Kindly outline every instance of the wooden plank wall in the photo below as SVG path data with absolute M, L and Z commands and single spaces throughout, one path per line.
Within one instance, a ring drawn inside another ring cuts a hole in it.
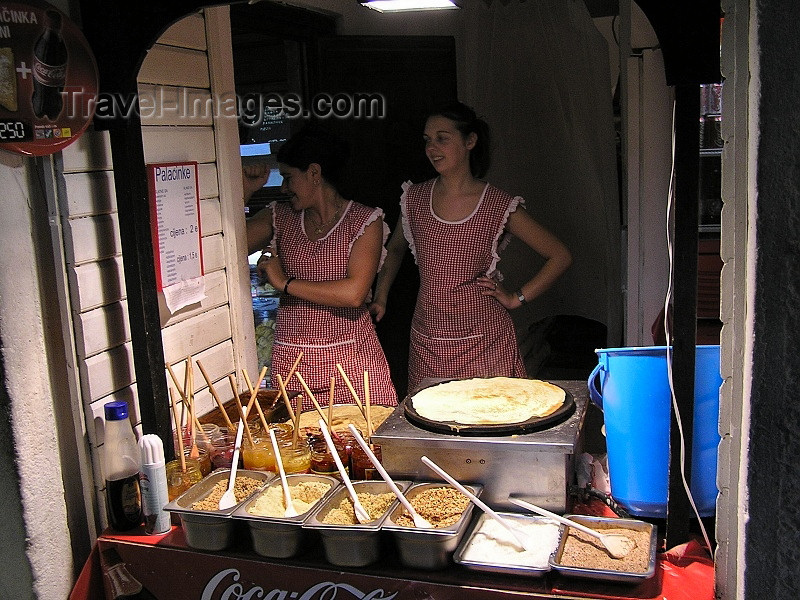
M 234 353 L 238 309 L 231 306 L 229 288 L 230 265 L 238 261 L 238 256 L 226 257 L 230 244 L 224 244 L 224 220 L 221 208 L 214 120 L 211 111 L 201 109 L 211 97 L 210 69 L 204 15 L 194 13 L 169 28 L 149 52 L 138 75 L 146 163 L 196 161 L 199 165 L 200 208 L 206 299 L 170 315 L 161 295 L 160 313 L 165 360 L 175 365 L 174 370 L 182 383 L 186 356 L 202 361 L 224 400 L 233 396 L 226 375 L 235 372 L 241 358 Z M 81 392 L 93 462 L 94 479 L 103 520 L 105 515 L 103 496 L 104 479 L 101 470 L 103 406 L 108 401 L 127 400 L 132 408 L 135 422 L 139 424 L 137 398 L 115 196 L 111 150 L 107 132 L 90 131 L 63 151 L 63 171 L 66 193 L 61 205 L 69 288 Z M 193 370 L 198 414 L 203 414 L 216 406 L 196 365 Z M 154 99 L 156 110 L 148 110 L 150 99 Z M 186 106 L 196 106 L 197 110 L 184 110 Z

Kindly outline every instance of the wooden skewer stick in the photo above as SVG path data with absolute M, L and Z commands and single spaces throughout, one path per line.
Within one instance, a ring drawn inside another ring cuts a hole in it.
M 331 375 L 330 380 L 330 390 L 329 394 L 328 415 L 328 423 L 329 431 L 332 432 L 333 414 L 334 395 L 335 387 L 335 377 Z
M 369 386 L 369 376 L 367 371 L 365 369 L 363 378 L 364 384 L 364 394 L 365 414 L 365 418 L 367 425 L 367 440 L 370 441 L 373 433 L 371 419 L 371 410 Z
M 350 380 L 342 368 L 341 364 L 337 363 L 336 366 L 344 381 L 360 410 L 366 419 L 366 415 L 365 410 L 358 395 L 355 390 Z
M 287 409 L 290 418 L 293 422 L 296 420 L 295 413 L 292 408 L 290 400 L 289 400 L 284 381 L 281 375 L 277 373 L 276 378 L 278 382 L 280 391 Z
M 182 400 L 184 400 L 185 396 L 184 392 L 179 383 L 177 376 L 172 368 L 172 364 L 166 363 L 166 367 L 177 390 Z
M 228 415 L 221 400 L 218 395 L 208 374 L 199 360 L 198 359 L 197 364 L 208 385 L 209 390 L 217 405 L 225 421 L 228 431 L 233 432 L 235 428 Z
M 246 413 L 239 398 L 238 394 L 234 394 L 234 399 L 241 419 L 239 425 L 240 426 L 244 427 L 244 433 L 246 434 L 251 447 L 255 445 L 251 433 L 247 424 L 247 415 L 249 415 L 249 405 Z M 238 435 L 238 429 L 237 431 L 237 437 Z
M 288 384 L 298 367 L 300 362 L 304 355 L 304 351 L 301 351 L 296 358 L 285 380 L 285 384 Z
M 297 448 L 297 443 L 300 437 L 300 415 L 303 414 L 303 399 L 301 395 L 297 393 L 297 410 L 292 421 L 292 425 L 294 426 L 294 430 L 292 432 L 292 448 Z
M 258 380 L 255 387 L 251 391 L 251 397 L 249 401 L 247 406 L 248 410 L 247 414 L 249 414 L 255 401 L 257 396 L 257 392 L 261 385 L 266 375 L 267 371 L 267 367 L 265 366 L 261 369 Z
M 327 420 L 324 412 L 310 389 L 303 378 L 299 371 L 295 374 L 299 381 L 300 381 L 301 385 L 306 392 L 320 416 L 330 428 L 330 426 Z
M 267 422 L 261 406 L 260 407 L 260 402 L 256 399 L 255 404 L 260 419 L 265 432 L 268 432 L 270 428 Z M 242 369 L 242 373 L 251 394 L 255 392 L 246 369 Z M 257 397 L 257 390 L 256 395 Z
M 194 400 L 194 390 L 193 367 L 192 368 L 193 360 L 190 354 L 187 358 L 188 382 L 188 389 L 186 391 L 187 398 L 189 399 L 189 417 L 191 421 L 191 445 L 190 458 L 196 459 L 200 457 L 199 448 L 196 443 L 197 435 L 197 425 L 198 421 L 196 415 L 196 410 Z
M 179 458 L 182 472 L 186 472 L 186 467 L 184 453 L 182 435 L 177 407 L 172 388 L 169 388 L 169 394 L 172 408 L 173 418 L 176 425 L 177 431 L 179 451 Z

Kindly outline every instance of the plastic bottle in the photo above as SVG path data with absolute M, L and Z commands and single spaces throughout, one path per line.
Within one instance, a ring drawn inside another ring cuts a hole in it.
M 55 121 L 63 109 L 63 101 L 61 95 L 65 85 L 68 57 L 66 45 L 61 35 L 62 17 L 58 11 L 49 9 L 46 13 L 45 29 L 35 43 L 32 72 L 33 76 L 33 91 L 31 101 L 34 114 L 39 118 L 46 117 L 51 121 Z
M 146 534 L 160 534 L 168 532 L 171 527 L 171 518 L 169 513 L 163 510 L 165 505 L 169 503 L 163 444 L 159 436 L 152 434 L 146 434 L 138 441 L 141 454 L 140 484 L 142 497 L 142 507 Z
M 104 407 L 106 423 L 105 428 L 103 463 L 106 486 L 105 494 L 109 524 L 114 530 L 125 531 L 141 525 L 141 494 L 139 481 L 140 463 L 140 451 L 132 428 L 128 418 L 128 407 L 125 401 L 105 403 Z

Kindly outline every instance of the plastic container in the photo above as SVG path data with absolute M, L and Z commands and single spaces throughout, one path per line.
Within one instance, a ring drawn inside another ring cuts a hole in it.
M 137 441 L 128 417 L 128 402 L 118 401 L 104 404 L 105 422 L 103 454 L 103 468 L 105 480 L 105 496 L 109 523 L 112 528 L 118 531 L 130 530 L 140 525 L 142 520 L 141 490 L 139 481 L 140 463 L 140 452 Z
M 665 346 L 602 349 L 596 350 L 599 360 L 588 381 L 591 398 L 604 412 L 610 484 L 613 498 L 635 516 L 666 518 L 668 482 L 671 395 L 668 378 Z M 691 461 L 691 477 L 690 488 L 700 516 L 713 516 L 718 491 L 716 485 L 719 407 L 720 367 L 720 345 L 706 345 L 696 347 L 695 391 Z M 595 381 L 599 375 L 599 389 Z
M 141 463 L 140 482 L 145 529 L 148 534 L 162 534 L 170 531 L 171 525 L 170 515 L 163 507 L 169 502 L 163 443 L 158 435 L 146 434 L 138 441 L 141 454 Z

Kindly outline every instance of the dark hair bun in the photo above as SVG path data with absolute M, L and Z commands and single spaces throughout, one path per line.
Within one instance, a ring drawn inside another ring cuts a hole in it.
M 320 164 L 322 177 L 339 191 L 348 163 L 350 155 L 349 145 L 339 136 L 317 125 L 307 125 L 282 145 L 277 154 L 277 161 L 304 171 L 313 163 Z
M 458 101 L 452 101 L 443 105 L 438 109 L 430 113 L 427 117 L 438 116 L 444 117 L 454 122 L 457 128 L 465 138 L 472 133 L 476 133 L 477 139 L 476 144 L 470 152 L 470 170 L 474 177 L 481 178 L 486 175 L 491 161 L 491 138 L 488 124 L 482 119 L 478 117 L 472 108 Z

